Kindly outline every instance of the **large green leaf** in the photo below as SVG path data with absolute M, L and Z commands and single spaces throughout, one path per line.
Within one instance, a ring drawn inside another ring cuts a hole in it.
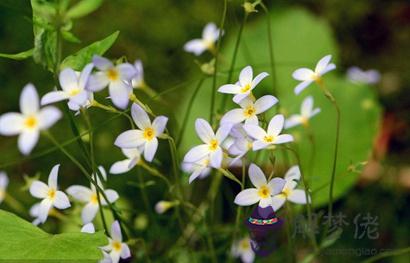
M 335 111 L 330 103 L 323 95 L 318 87 L 313 84 L 301 94 L 297 96 L 292 92 L 297 83 L 291 76 L 294 70 L 301 67 L 308 67 L 313 68 L 316 62 L 325 55 L 332 54 L 337 65 L 337 48 L 328 25 L 324 21 L 317 18 L 305 11 L 297 9 L 274 11 L 271 15 L 271 23 L 273 34 L 274 55 L 276 63 L 277 87 L 281 110 L 288 115 L 299 112 L 300 104 L 307 95 L 314 95 L 315 105 L 321 108 L 322 112 L 313 119 L 310 127 L 313 132 L 316 143 L 314 167 L 310 167 L 311 163 L 312 149 L 306 131 L 302 128 L 296 128 L 288 131 L 294 133 L 303 168 L 314 192 L 313 201 L 315 206 L 321 206 L 328 201 L 328 187 L 331 173 L 335 135 Z M 342 197 L 355 183 L 359 174 L 348 171 L 349 166 L 367 160 L 371 150 L 373 139 L 377 130 L 380 111 L 374 92 L 370 87 L 351 84 L 339 72 L 332 72 L 323 78 L 326 85 L 334 94 L 341 109 L 341 130 L 339 154 L 334 192 L 335 198 Z M 261 18 L 253 23 L 246 25 L 239 51 L 235 68 L 234 81 L 238 76 L 238 70 L 247 65 L 252 65 L 256 74 L 262 71 L 270 72 L 269 61 L 269 51 L 266 16 L 259 12 Z M 205 118 L 209 117 L 209 112 L 212 83 L 208 80 L 204 84 L 191 111 L 185 138 L 181 147 L 184 153 L 198 141 L 194 129 L 194 120 L 199 117 Z M 226 70 L 234 49 L 235 39 L 235 32 L 230 35 L 227 31 L 226 45 L 222 51 L 222 69 Z M 272 75 L 261 83 L 255 90 L 257 96 L 272 93 Z M 218 80 L 218 86 L 226 83 L 226 76 L 221 76 Z M 180 117 L 186 110 L 186 104 L 180 108 Z M 218 93 L 217 107 L 223 95 Z M 263 158 L 260 164 L 269 162 L 269 158 Z M 277 106 L 268 113 L 271 117 L 275 112 Z M 231 101 L 231 95 L 227 101 Z
M 37 262 L 41 261 L 58 262 L 96 262 L 102 258 L 102 254 L 99 247 L 106 245 L 107 240 L 102 232 L 91 234 L 83 233 L 79 232 L 75 233 L 67 233 L 54 235 L 46 233 L 39 228 L 11 213 L 0 209 L 0 261 L 9 262 Z
M 99 41 L 97 41 L 84 48 L 80 50 L 74 54 L 69 56 L 64 59 L 61 65 L 61 69 L 68 67 L 70 67 L 76 70 L 81 70 L 86 64 L 91 62 L 92 57 L 95 55 L 102 55 L 113 45 L 119 34 L 118 30 L 107 37 Z

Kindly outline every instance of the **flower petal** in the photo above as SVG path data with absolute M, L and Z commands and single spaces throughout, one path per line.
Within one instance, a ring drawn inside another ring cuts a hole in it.
M 205 144 L 203 144 L 194 147 L 185 154 L 183 162 L 190 163 L 194 163 L 202 159 L 207 155 L 209 154 L 209 146 Z
M 97 213 L 99 208 L 98 203 L 92 203 L 90 202 L 85 205 L 81 212 L 81 216 L 83 224 L 86 224 L 92 222 L 95 217 Z
M 93 224 L 94 223 L 89 223 L 85 224 L 81 229 L 81 232 L 84 233 L 91 233 L 89 234 L 95 233 L 95 228 Z
M 247 66 L 241 70 L 239 77 L 239 82 L 242 87 L 248 85 L 250 85 L 252 83 L 253 75 L 253 71 L 251 66 Z
M 284 177 L 286 181 L 297 180 L 299 180 L 301 176 L 300 170 L 298 165 L 294 165 L 287 171 Z
M 202 39 L 193 39 L 185 44 L 184 46 L 184 50 L 187 52 L 193 53 L 197 56 L 201 55 L 206 49 L 207 51 L 207 47 L 206 45 Z
M 217 131 L 215 137 L 217 141 L 218 139 L 219 144 L 220 144 L 226 139 L 230 132 L 232 128 L 232 124 L 222 124 Z
M 50 188 L 57 189 L 58 187 L 57 183 L 58 177 L 58 173 L 60 165 L 61 164 L 56 164 L 52 169 L 49 175 L 48 181 L 48 185 Z
M 131 169 L 129 166 L 131 161 L 130 159 L 126 159 L 124 160 L 115 162 L 111 167 L 110 170 L 110 174 L 118 174 L 125 173 L 131 170 Z
M 258 74 L 252 82 L 251 87 L 251 89 L 254 89 L 262 80 L 268 76 L 269 76 L 269 74 L 265 72 L 261 72 L 263 73 Z
M 274 178 L 270 181 L 269 181 L 268 185 L 271 191 L 271 195 L 276 195 L 282 192 L 283 189 L 286 183 L 286 181 L 284 179 L 276 177 L 277 178 Z
M 268 127 L 267 132 L 269 135 L 278 136 L 282 130 L 284 125 L 284 116 L 281 114 L 276 114 L 270 121 Z
M 294 92 L 296 95 L 300 94 L 303 90 L 313 82 L 313 80 L 308 80 L 304 81 L 299 84 L 295 87 Z
M 41 200 L 39 207 L 39 211 L 38 217 L 41 223 L 43 223 L 47 220 L 48 214 L 52 206 L 52 202 L 48 198 Z
M 131 257 L 131 253 L 129 248 L 127 244 L 123 243 L 121 245 L 121 249 L 120 256 L 122 259 L 126 259 L 130 257 Z
M 20 113 L 16 113 L 12 112 L 13 113 L 7 113 L 0 116 L 0 134 L 8 136 L 15 135 L 16 135 L 22 132 L 23 127 L 24 123 L 24 118 Z
M 78 86 L 78 88 L 82 89 L 86 89 L 90 76 L 91 73 L 93 69 L 94 65 L 93 63 L 90 63 L 86 65 L 80 74 Z
M 31 195 L 37 198 L 42 199 L 46 198 L 49 189 L 47 185 L 44 183 L 40 181 L 34 181 L 31 185 L 29 190 Z
M 31 131 L 25 131 L 19 135 L 18 140 L 18 147 L 20 151 L 23 155 L 27 155 L 30 154 L 30 153 L 37 143 L 39 138 L 39 132 L 38 130 L 35 130 Z
M 104 72 L 98 72 L 90 76 L 87 85 L 87 90 L 95 92 L 98 91 L 100 91 L 109 85 L 110 82 L 108 78 Z
M 306 195 L 304 190 L 300 189 L 296 189 L 291 192 L 292 193 L 288 196 L 288 200 L 294 203 L 301 204 L 306 204 Z
M 296 70 L 295 70 L 292 75 L 293 78 L 297 80 L 302 81 L 312 80 L 312 76 L 314 73 L 311 69 L 305 68 L 301 68 Z
M 106 189 L 104 192 L 107 198 L 109 203 L 113 203 L 119 199 L 119 197 L 118 193 L 114 190 L 110 189 Z M 106 202 L 105 200 L 102 201 Z
M 235 109 L 228 111 L 222 118 L 220 122 L 221 124 L 225 124 L 229 123 L 236 124 L 241 122 L 245 120 L 246 116 L 244 114 L 244 110 L 242 109 Z
M 168 118 L 164 116 L 159 116 L 155 118 L 152 124 L 152 126 L 154 129 L 157 137 L 163 133 L 165 128 L 168 121 Z
M 233 97 L 233 101 L 238 104 L 242 102 L 241 101 L 245 99 L 249 96 L 250 92 L 251 91 L 248 91 L 244 93 L 237 94 Z
M 278 102 L 278 100 L 276 97 L 269 95 L 265 95 L 257 100 L 254 105 L 256 112 L 254 113 L 259 114 L 265 112 Z
M 113 222 L 111 228 L 111 237 L 114 241 L 118 241 L 121 242 L 122 240 L 122 235 L 120 225 L 118 221 L 117 220 Z
M 146 142 L 144 148 L 144 159 L 149 162 L 151 162 L 153 159 L 157 150 L 158 146 L 158 140 L 157 138 L 153 138 L 152 140 Z
M 139 105 L 134 103 L 131 108 L 131 113 L 132 117 L 138 128 L 142 129 L 142 130 L 146 128 L 151 127 L 151 122 L 148 115 L 143 108 Z
M 262 141 L 257 140 L 259 141 L 255 141 L 252 146 L 252 150 L 255 151 L 263 149 L 269 146 L 271 144 L 267 143 L 266 143 Z
M 41 100 L 41 105 L 45 105 L 53 103 L 64 100 L 69 98 L 69 97 L 66 92 L 62 91 L 53 91 L 44 95 Z
M 121 148 L 135 148 L 140 146 L 145 143 L 145 140 L 143 136 L 143 132 L 140 130 L 129 130 L 120 134 L 116 139 L 114 143 L 117 146 Z
M 332 57 L 331 55 L 326 55 L 326 56 L 321 59 L 320 59 L 315 68 L 315 72 L 321 75 L 320 73 L 327 67 Z
M 200 118 L 195 121 L 195 126 L 196 132 L 200 139 L 205 143 L 210 143 L 212 139 L 216 138 L 213 130 L 209 123 L 205 120 Z
M 234 203 L 241 206 L 248 206 L 257 203 L 260 199 L 259 195 L 258 194 L 258 190 L 255 188 L 249 188 L 251 189 L 246 189 L 241 191 L 235 198 Z
M 221 167 L 223 158 L 223 152 L 221 148 L 219 147 L 218 149 L 210 153 L 210 164 L 212 167 L 217 169 Z
M 283 134 L 278 136 L 277 136 L 274 142 L 274 144 L 281 144 L 291 142 L 294 140 L 292 135 L 287 134 Z
M 301 115 L 304 117 L 309 118 L 311 111 L 312 113 L 313 105 L 313 97 L 311 96 L 307 96 L 303 101 L 301 107 Z
M 110 97 L 112 101 L 115 106 L 121 109 L 125 109 L 128 105 L 129 100 L 129 96 L 132 89 L 129 85 L 122 81 L 114 81 L 116 82 L 111 82 L 109 85 L 109 91 Z
M 207 40 L 211 42 L 215 42 L 215 40 L 217 40 L 219 35 L 219 31 L 217 27 L 214 23 L 208 23 L 204 28 L 202 34 L 202 39 Z
M 327 65 L 325 69 L 321 71 L 320 76 L 322 76 L 328 72 L 333 70 L 336 69 L 336 65 L 334 64 L 330 64 L 328 65 Z
M 218 90 L 218 92 L 223 93 L 232 94 L 236 94 L 240 93 L 241 87 L 237 85 L 233 84 L 228 84 L 221 86 Z
M 56 194 L 54 201 L 54 206 L 59 209 L 65 209 L 71 206 L 69 200 L 67 196 L 64 192 L 60 191 L 57 191 Z
M 301 124 L 301 116 L 299 115 L 293 115 L 291 116 L 287 119 L 285 121 L 284 128 L 287 129 L 288 129 Z
M 123 80 L 131 81 L 132 78 L 136 75 L 136 71 L 132 64 L 128 63 L 123 63 L 121 64 L 116 66 L 119 72 L 121 77 L 119 77 Z
M 279 210 L 284 204 L 286 200 L 282 195 L 277 195 L 272 197 L 272 207 L 275 212 Z
M 90 189 L 84 186 L 78 185 L 73 185 L 66 189 L 66 192 L 76 200 L 86 203 L 90 201 L 93 194 L 93 191 Z
M 272 203 L 272 198 L 270 197 L 266 197 L 268 198 L 261 198 L 259 202 L 259 207 L 264 208 L 265 208 L 271 205 Z
M 245 124 L 243 127 L 244 129 L 250 137 L 260 140 L 263 140 L 266 135 L 267 135 L 265 131 L 259 126 L 255 125 L 251 125 Z
M 27 84 L 23 89 L 21 94 L 20 97 L 20 108 L 21 112 L 25 115 L 32 115 L 38 112 L 39 108 L 39 99 L 38 94 L 33 84 Z
M 41 109 L 38 115 L 39 123 L 39 128 L 42 130 L 48 129 L 49 128 L 55 124 L 62 116 L 62 114 L 58 108 L 52 106 L 48 106 Z
M 249 168 L 249 177 L 253 185 L 257 188 L 259 188 L 267 184 L 266 176 L 265 175 L 261 169 L 256 165 L 252 163 Z
M 106 58 L 96 55 L 94 55 L 92 59 L 93 64 L 100 70 L 102 70 L 104 71 L 112 67 L 113 67 L 113 63 L 109 60 Z
M 59 75 L 59 82 L 62 89 L 62 90 L 67 91 L 68 91 L 74 88 L 78 88 L 78 78 L 76 72 L 71 68 L 66 68 L 62 70 Z

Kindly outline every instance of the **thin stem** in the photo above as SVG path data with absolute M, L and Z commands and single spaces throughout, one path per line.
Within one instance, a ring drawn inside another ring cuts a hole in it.
M 102 109 L 107 111 L 110 112 L 114 113 L 119 114 L 126 117 L 129 121 L 132 128 L 133 129 L 135 129 L 135 125 L 133 120 L 126 112 L 120 111 L 111 106 L 104 105 L 95 100 L 93 100 L 91 104 L 94 107 Z
M 227 0 L 224 0 L 224 5 L 223 10 L 222 17 L 219 29 L 219 34 L 215 52 L 215 62 L 213 78 L 212 91 L 211 102 L 210 115 L 209 119 L 211 124 L 213 124 L 215 118 L 214 114 L 216 99 L 216 93 L 217 79 L 218 63 L 219 53 L 221 41 L 221 36 L 224 28 L 227 10 Z
M 164 176 L 161 172 L 154 168 L 148 165 L 148 164 L 141 160 L 138 164 L 140 166 L 150 173 L 152 175 L 158 177 L 164 181 L 167 184 L 168 188 L 171 188 L 171 184 L 170 182 L 165 175 Z
M 286 218 L 287 222 L 285 222 L 286 224 L 286 231 L 288 243 L 289 244 L 288 249 L 288 253 L 290 262 L 296 262 L 295 257 L 294 249 L 294 245 L 293 240 L 291 236 L 291 223 L 293 222 L 292 217 L 291 208 L 288 203 L 287 201 L 285 205 L 286 207 Z
M 401 255 L 405 254 L 410 253 L 410 247 L 406 247 L 408 248 L 397 249 L 383 252 L 378 254 L 363 261 L 361 262 L 364 263 L 368 263 L 375 262 L 381 259 L 389 257 Z

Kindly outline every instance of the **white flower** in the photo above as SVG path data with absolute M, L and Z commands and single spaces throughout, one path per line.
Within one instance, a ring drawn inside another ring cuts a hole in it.
M 206 50 L 213 51 L 215 48 L 215 43 L 219 37 L 220 33 L 220 31 L 214 23 L 208 23 L 203 30 L 201 39 L 194 39 L 188 42 L 184 45 L 184 50 L 187 52 L 193 53 L 198 56 L 204 52 Z
M 110 173 L 113 174 L 118 174 L 125 173 L 129 171 L 139 163 L 141 159 L 141 154 L 139 149 L 137 148 L 133 148 L 125 149 L 127 148 L 123 148 L 121 149 L 123 153 L 127 158 L 127 159 L 115 162 L 111 167 L 110 169 Z
M 195 123 L 195 128 L 197 134 L 204 144 L 196 146 L 190 150 L 188 152 L 185 156 L 183 162 L 186 163 L 196 163 L 200 160 L 208 156 L 210 160 L 210 166 L 216 168 L 220 168 L 222 164 L 223 156 L 223 151 L 221 146 L 223 142 L 229 134 L 232 124 L 221 125 L 215 134 L 212 128 L 206 120 L 202 119 L 197 119 Z
M 113 263 L 118 263 L 120 259 L 120 258 L 125 259 L 130 257 L 131 255 L 130 250 L 127 244 L 122 242 L 122 235 L 120 225 L 118 221 L 114 221 L 111 227 L 111 238 L 108 238 L 109 244 L 106 246 L 102 247 L 103 250 L 109 254 Z
M 307 96 L 304 100 L 301 105 L 301 113 L 299 114 L 294 114 L 289 117 L 285 122 L 285 129 L 287 129 L 301 124 L 307 127 L 309 123 L 309 119 L 321 112 L 320 108 L 315 108 L 314 110 L 313 105 L 314 101 L 312 96 Z
M 191 174 L 189 178 L 189 183 L 191 183 L 197 178 L 204 178 L 209 175 L 211 171 L 210 162 L 209 156 L 205 156 L 205 157 L 195 162 L 189 163 L 182 163 L 182 169 L 184 172 L 191 173 Z
M 45 107 L 40 110 L 39 103 L 39 98 L 36 89 L 32 84 L 29 84 L 24 87 L 20 97 L 20 107 L 21 113 L 14 112 L 3 114 L 0 118 L 0 134 L 8 136 L 19 135 L 18 142 L 18 147 L 21 153 L 28 155 L 32 150 L 38 141 L 41 130 L 46 130 L 56 123 L 62 116 L 61 112 L 56 108 L 52 106 Z
M 141 61 L 142 60 L 136 60 L 134 64 L 135 71 L 136 73 L 134 77 L 132 78 L 131 83 L 133 88 L 141 88 L 145 86 L 144 76 L 144 72 L 143 65 Z
M 4 199 L 6 195 L 6 191 L 9 181 L 9 180 L 6 173 L 1 171 L 0 172 L 0 205 Z
M 218 91 L 222 93 L 235 94 L 232 100 L 236 103 L 238 103 L 246 97 L 250 95 L 252 90 L 256 87 L 256 85 L 266 77 L 268 76 L 268 73 L 264 72 L 261 73 L 254 78 L 253 77 L 253 71 L 251 66 L 248 66 L 241 70 L 239 77 L 239 81 L 235 84 L 227 84 L 220 87 Z
M 248 151 L 252 150 L 254 141 L 247 133 L 244 129 L 243 127 L 244 125 L 240 123 L 233 126 L 231 130 L 230 135 L 234 139 L 233 143 L 229 148 L 228 150 L 229 154 L 236 156 L 233 160 L 234 163 L 245 155 Z
M 245 120 L 245 124 L 251 124 L 258 125 L 258 120 L 257 115 L 262 113 L 270 109 L 274 105 L 278 102 L 277 98 L 271 95 L 267 95 L 262 97 L 255 101 L 254 101 L 249 97 L 244 98 L 238 103 L 241 108 L 234 109 L 229 111 L 223 116 L 221 120 L 221 124 L 231 123 L 235 124 L 243 122 Z
M 371 84 L 375 84 L 379 82 L 381 77 L 379 72 L 376 70 L 366 70 L 368 71 L 363 70 L 358 67 L 350 67 L 347 71 L 347 77 L 351 82 L 356 83 Z
M 131 64 L 127 63 L 123 63 L 118 65 L 114 65 L 111 61 L 103 57 L 97 56 L 93 56 L 93 63 L 100 71 L 90 76 L 90 79 L 88 83 L 87 89 L 94 92 L 99 91 L 103 89 L 108 86 L 109 88 L 109 94 L 113 104 L 119 108 L 124 109 L 128 106 L 129 96 L 132 91 L 131 80 L 135 74 L 135 69 Z
M 297 96 L 300 93 L 308 86 L 313 82 L 321 82 L 321 77 L 326 73 L 336 68 L 335 64 L 331 63 L 329 64 L 330 61 L 332 57 L 331 55 L 326 55 L 328 56 L 323 57 L 317 64 L 314 71 L 310 69 L 306 68 L 301 68 L 294 71 L 292 75 L 294 79 L 301 81 L 303 81 L 295 87 L 294 91 Z
M 103 255 L 103 259 L 98 262 L 101 263 L 111 263 L 113 262 L 111 258 L 110 254 L 109 254 L 106 252 L 102 250 Z
M 81 232 L 86 233 L 95 233 L 95 228 L 93 224 L 94 223 L 88 223 L 82 226 L 84 227 L 81 228 Z
M 39 206 L 38 217 L 41 223 L 45 222 L 48 216 L 50 209 L 54 207 L 60 209 L 65 209 L 71 206 L 67 195 L 63 192 L 58 190 L 57 181 L 59 166 L 61 165 L 57 164 L 52 169 L 49 176 L 48 181 L 48 185 L 42 182 L 37 180 L 32 183 L 30 187 L 30 191 L 31 195 L 37 198 L 42 199 Z
M 272 204 L 272 196 L 276 195 L 281 192 L 285 184 L 285 180 L 281 178 L 274 178 L 268 182 L 263 171 L 259 167 L 252 163 L 249 168 L 249 176 L 251 181 L 255 188 L 251 188 L 243 190 L 236 196 L 234 201 L 237 205 L 244 206 L 248 206 L 259 202 L 259 207 L 264 208 Z
M 163 134 L 168 120 L 168 118 L 164 116 L 160 116 L 156 117 L 152 123 L 147 113 L 137 104 L 133 104 L 131 110 L 132 117 L 134 121 L 139 129 L 129 130 L 122 133 L 118 136 L 115 142 L 115 145 L 121 148 L 137 148 L 142 149 L 144 155 L 145 161 L 151 162 L 153 159 L 157 150 L 158 145 L 158 141 L 157 137 Z
M 251 241 L 249 237 L 245 237 L 233 243 L 231 252 L 233 256 L 237 258 L 239 257 L 243 263 L 250 263 L 254 262 L 255 256 L 255 254 L 251 246 Z
M 162 201 L 157 202 L 155 206 L 155 209 L 156 213 L 161 214 L 165 213 L 168 210 L 174 206 L 175 206 L 175 202 L 160 200 Z
M 39 217 L 40 211 L 40 203 L 36 203 L 30 208 L 29 212 L 30 216 L 34 218 L 34 221 L 33 219 L 32 224 L 37 226 L 38 225 L 42 222 L 41 221 Z
M 66 192 L 76 200 L 86 204 L 82 210 L 81 217 L 84 224 L 92 222 L 96 215 L 98 211 L 99 207 L 97 191 L 96 187 L 91 183 L 90 189 L 86 187 L 79 185 L 74 185 L 69 187 Z M 111 203 L 115 202 L 119 197 L 118 193 L 115 190 L 109 189 L 104 190 L 102 183 L 97 175 L 97 182 L 98 186 L 102 189 L 108 200 L 110 204 Z M 102 206 L 106 206 L 108 204 L 100 192 L 100 201 Z M 106 180 L 106 175 L 105 170 L 101 167 L 99 167 L 101 173 Z
M 272 199 L 272 208 L 276 211 L 282 207 L 286 200 L 288 200 L 294 203 L 301 204 L 306 204 L 306 195 L 304 190 L 300 189 L 295 189 L 297 185 L 297 181 L 299 180 L 301 176 L 299 166 L 295 165 L 290 168 L 285 175 L 284 179 L 285 179 L 286 183 L 282 190 L 282 192 L 276 195 Z M 310 203 L 310 196 L 309 201 Z
M 86 65 L 81 73 L 77 72 L 70 68 L 67 68 L 60 72 L 59 76 L 59 80 L 62 91 L 53 91 L 48 93 L 42 97 L 41 101 L 41 105 L 45 105 L 56 102 L 69 99 L 68 104 L 70 109 L 75 111 L 81 108 L 81 107 L 85 107 L 90 97 L 90 92 L 86 90 L 87 82 L 88 84 L 89 77 L 94 65 L 91 63 Z
M 283 128 L 284 124 L 284 115 L 278 114 L 273 117 L 269 123 L 268 127 L 267 132 L 257 125 L 245 125 L 243 126 L 246 131 L 248 135 L 256 139 L 253 144 L 253 149 L 254 151 L 262 149 L 275 144 L 281 144 L 293 141 L 293 137 L 288 134 L 280 134 Z

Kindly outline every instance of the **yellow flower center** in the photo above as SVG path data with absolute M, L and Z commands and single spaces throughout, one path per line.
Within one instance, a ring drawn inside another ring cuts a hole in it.
M 214 139 L 212 139 L 209 144 L 209 148 L 211 151 L 215 151 L 217 149 L 219 145 L 218 140 Z
M 49 189 L 47 195 L 49 199 L 54 200 L 54 199 L 56 195 L 56 190 L 54 189 Z
M 112 246 L 113 250 L 118 252 L 121 251 L 122 244 L 120 243 L 122 242 L 117 241 L 113 241 Z
M 260 196 L 263 199 L 270 197 L 271 193 L 269 188 L 265 185 L 261 187 L 260 187 L 258 191 L 259 198 Z
M 314 81 L 318 84 L 320 85 L 322 83 L 322 79 L 321 78 L 317 73 L 313 73 L 312 77 L 311 77 L 313 81 Z
M 38 123 L 38 121 L 36 117 L 34 116 L 30 116 L 25 119 L 24 124 L 27 128 L 32 129 L 37 127 Z
M 248 92 L 251 88 L 251 85 L 250 84 L 246 84 L 245 86 L 241 88 L 241 92 L 244 93 Z
M 152 140 L 155 136 L 155 132 L 153 128 L 149 127 L 150 128 L 145 128 L 144 131 L 143 135 L 144 139 L 148 141 Z
M 74 96 L 78 95 L 79 94 L 81 90 L 78 88 L 74 88 L 69 91 L 69 96 L 73 97 Z
M 106 73 L 109 80 L 114 81 L 118 80 L 119 79 L 119 75 L 118 71 L 114 68 L 110 68 L 112 69 L 109 69 Z
M 250 247 L 250 243 L 248 239 L 243 239 L 242 241 L 241 239 L 239 246 L 241 249 L 242 250 L 248 250 Z
M 290 189 L 286 187 L 285 187 L 280 194 L 281 197 L 287 199 L 291 193 L 291 189 Z
M 93 204 L 97 204 L 98 202 L 98 198 L 96 193 L 93 193 L 90 199 L 90 202 Z
M 274 136 L 268 135 L 270 136 L 265 136 L 264 139 L 265 142 L 268 143 L 272 143 L 274 140 Z
M 305 127 L 308 127 L 309 126 L 309 122 L 308 118 L 304 117 L 301 117 L 300 122 L 301 120 L 301 124 Z
M 252 106 L 248 106 L 245 110 L 244 108 L 244 114 L 247 118 L 251 117 L 255 114 L 256 110 L 255 110 L 254 106 L 250 105 Z

